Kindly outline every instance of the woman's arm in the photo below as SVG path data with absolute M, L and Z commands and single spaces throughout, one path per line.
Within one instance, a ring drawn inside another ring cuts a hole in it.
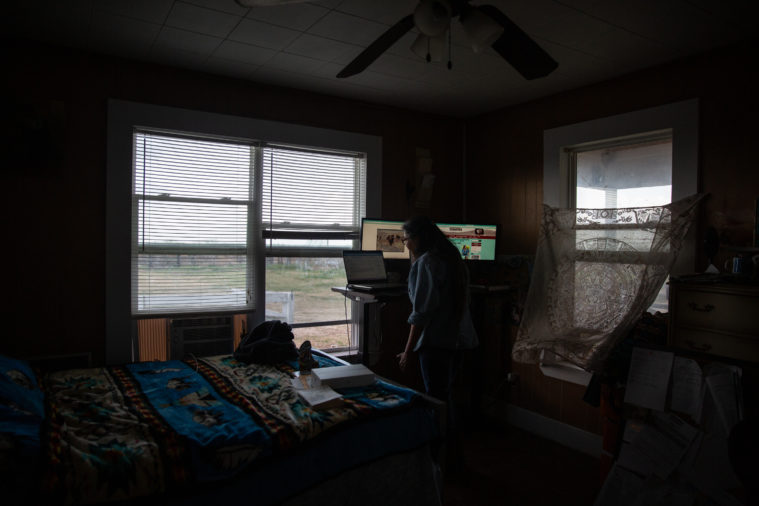
M 411 324 L 409 334 L 405 348 L 403 352 L 397 355 L 399 362 L 400 369 L 405 372 L 406 368 L 408 364 L 408 359 L 418 340 L 420 336 L 422 331 L 422 327 L 415 324 Z

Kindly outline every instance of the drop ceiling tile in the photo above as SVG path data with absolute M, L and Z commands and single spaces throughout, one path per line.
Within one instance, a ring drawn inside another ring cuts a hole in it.
M 204 71 L 233 77 L 249 79 L 259 66 L 238 61 L 228 60 L 220 57 L 212 56 L 205 61 L 203 67 Z
M 236 15 L 239 16 L 244 16 L 248 13 L 249 8 L 240 6 L 236 1 L 232 0 L 181 0 L 185 2 L 218 11 Z
M 373 71 L 384 75 L 402 78 L 412 80 L 418 79 L 420 75 L 424 74 L 427 62 L 421 59 L 413 59 L 405 58 L 385 53 L 372 63 L 369 68 Z
M 504 59 L 492 53 L 480 52 L 482 53 L 475 53 L 469 48 L 453 47 L 451 57 L 452 69 L 456 72 L 465 72 L 477 75 L 485 76 L 490 74 L 499 72 L 501 67 L 508 64 Z M 444 62 L 447 62 L 447 56 Z
M 610 30 L 589 39 L 577 45 L 578 49 L 608 62 L 626 62 L 658 54 L 665 55 L 669 52 L 667 48 L 661 44 L 639 35 L 620 28 L 611 28 Z
M 402 92 L 403 89 L 409 85 L 410 80 L 386 75 L 371 70 L 367 70 L 359 74 L 349 77 L 351 78 L 344 79 L 351 84 L 359 85 L 374 89 L 387 90 L 393 90 L 396 92 Z
M 328 8 L 329 9 L 333 9 L 337 7 L 341 4 L 342 4 L 344 0 L 316 0 L 318 1 L 313 1 L 309 2 L 309 3 L 317 5 Z
M 161 24 L 165 21 L 175 0 L 132 0 L 128 1 L 120 0 L 97 0 L 92 4 L 95 9 L 104 11 L 153 23 Z
M 122 16 L 116 15 L 103 11 L 94 11 L 92 24 L 91 41 L 93 47 L 114 49 L 123 55 L 143 55 L 148 51 L 157 37 L 161 29 L 160 25 Z
M 329 12 L 329 9 L 318 5 L 314 5 L 306 3 L 293 3 L 288 4 L 251 8 L 247 14 L 248 18 L 290 29 L 301 31 L 305 31 Z
M 388 26 L 382 24 L 334 11 L 329 13 L 308 30 L 310 34 L 361 46 L 367 46 L 383 33 L 387 30 Z
M 398 95 L 397 90 L 374 89 L 347 85 L 343 84 L 331 94 L 340 96 L 346 98 L 365 102 L 392 105 Z
M 723 17 L 711 15 L 697 7 L 687 4 L 675 8 L 678 2 L 673 2 L 666 8 L 653 6 L 649 6 L 649 14 L 646 19 L 633 18 L 635 21 L 626 22 L 622 25 L 648 39 L 670 47 L 674 54 L 695 52 L 705 47 L 712 47 L 721 41 L 725 43 L 740 40 L 740 30 L 736 29 L 736 25 L 732 24 Z
M 305 86 L 305 82 L 300 75 L 277 69 L 269 69 L 259 68 L 251 75 L 251 79 L 256 82 L 260 83 L 297 89 L 303 89 L 298 86 Z
M 411 51 L 411 47 L 419 34 L 418 30 L 413 29 L 402 37 L 386 51 L 387 53 L 394 54 L 399 56 L 408 57 L 412 55 L 417 56 Z
M 155 62 L 170 66 L 182 68 L 198 68 L 207 57 L 196 52 L 182 49 L 159 45 L 154 45 L 151 49 L 147 59 Z
M 253 65 L 262 65 L 272 58 L 277 52 L 271 49 L 259 47 L 227 40 L 221 43 L 214 53 L 212 57 L 224 58 L 222 59 L 237 61 Z
M 300 32 L 250 19 L 243 19 L 234 31 L 229 35 L 229 39 L 238 42 L 255 45 L 276 50 L 280 50 L 286 47 L 297 38 Z
M 334 61 L 342 63 L 348 63 L 362 50 L 356 46 L 318 36 L 312 35 L 306 33 L 301 35 L 286 48 L 286 52 L 298 55 L 326 61 Z
M 206 35 L 164 26 L 156 39 L 154 46 L 169 49 L 177 49 L 200 55 L 210 55 L 219 45 L 223 39 Z
M 532 30 L 531 36 L 538 45 L 545 49 L 542 41 L 547 40 L 559 44 L 571 47 L 576 47 L 592 39 L 596 40 L 604 34 L 614 29 L 614 26 L 602 20 L 577 12 L 573 12 L 565 16 L 560 22 L 552 23 L 546 23 L 535 26 Z
M 426 85 L 436 85 L 454 86 L 462 82 L 476 82 L 481 78 L 465 72 L 455 72 L 452 70 L 448 70 L 445 63 L 438 63 L 434 62 L 428 63 L 424 62 L 423 71 L 413 80 Z
M 182 2 L 176 2 L 170 12 L 165 25 L 181 29 L 222 38 L 226 38 L 239 21 L 241 17 L 230 14 Z
M 488 3 L 495 6 L 508 18 L 514 23 L 523 31 L 529 35 L 533 34 L 536 27 L 544 25 L 551 26 L 557 26 L 565 16 L 577 11 L 569 5 L 551 0 L 496 0 Z
M 387 25 L 388 27 L 394 25 L 403 18 L 413 13 L 418 4 L 418 0 L 386 0 L 382 1 L 370 0 L 352 0 L 341 3 L 337 9 L 338 11 Z
M 284 53 L 280 52 L 265 63 L 264 68 L 266 69 L 271 68 L 295 73 L 310 74 L 314 72 L 324 65 L 323 61 L 297 55 Z
M 312 73 L 313 76 L 334 82 L 341 82 L 347 79 L 340 79 L 336 78 L 337 75 L 343 68 L 345 66 L 339 63 L 331 62 L 327 62 L 317 69 L 315 69 Z

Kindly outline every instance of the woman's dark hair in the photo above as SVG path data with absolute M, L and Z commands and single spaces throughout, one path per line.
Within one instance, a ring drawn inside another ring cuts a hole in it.
M 403 228 L 407 235 L 415 239 L 417 247 L 417 255 L 428 253 L 442 259 L 448 267 L 448 271 L 455 277 L 453 282 L 456 314 L 461 316 L 467 303 L 468 285 L 469 276 L 466 266 L 461 258 L 459 251 L 428 216 L 417 216 L 408 220 L 403 224 Z

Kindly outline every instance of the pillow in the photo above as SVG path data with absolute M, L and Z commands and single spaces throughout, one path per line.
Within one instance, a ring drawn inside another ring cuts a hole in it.
M 0 404 L 41 419 L 44 417 L 44 394 L 40 388 L 35 374 L 28 362 L 0 355 Z

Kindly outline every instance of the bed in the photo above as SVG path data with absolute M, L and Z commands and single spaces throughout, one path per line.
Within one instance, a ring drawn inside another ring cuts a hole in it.
M 440 504 L 440 482 L 435 450 L 441 439 L 442 404 L 419 393 L 379 378 L 373 385 L 340 390 L 344 402 L 338 407 L 316 411 L 300 401 L 291 381 L 297 370 L 297 361 L 271 365 L 246 364 L 229 355 L 40 373 L 23 361 L 0 356 L 0 471 L 11 504 L 201 504 L 229 502 L 236 504 Z M 314 351 L 319 367 L 331 367 L 345 363 L 325 353 Z

